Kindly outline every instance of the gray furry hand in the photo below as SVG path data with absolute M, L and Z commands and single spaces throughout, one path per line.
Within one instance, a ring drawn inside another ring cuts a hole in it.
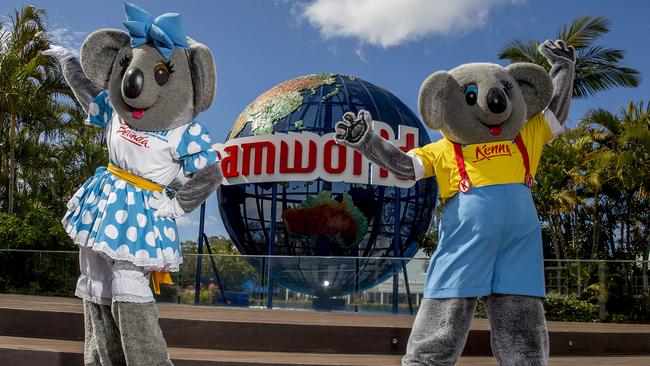
M 339 143 L 347 145 L 358 145 L 366 134 L 367 135 L 372 130 L 372 118 L 370 113 L 364 110 L 360 110 L 355 118 L 354 113 L 348 112 L 343 115 L 343 120 L 335 124 L 336 131 L 335 140 Z
M 41 53 L 46 56 L 50 56 L 56 58 L 59 62 L 61 64 L 70 59 L 76 57 L 74 53 L 70 50 L 66 48 L 59 46 L 51 44 L 49 48 Z
M 575 49 L 573 46 L 569 46 L 562 40 L 550 41 L 552 40 L 547 40 L 538 46 L 538 50 L 548 61 L 552 65 L 560 63 L 570 63 L 571 65 L 575 65 L 576 59 Z

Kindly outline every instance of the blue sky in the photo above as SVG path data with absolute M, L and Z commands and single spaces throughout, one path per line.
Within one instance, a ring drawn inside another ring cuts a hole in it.
M 604 15 L 611 21 L 612 32 L 600 41 L 603 45 L 626 50 L 625 65 L 640 70 L 642 77 L 641 87 L 633 89 L 614 89 L 584 100 L 574 101 L 569 122 L 570 127 L 590 108 L 601 107 L 617 111 L 630 101 L 649 100 L 650 54 L 650 1 L 510 0 L 314 0 L 293 2 L 279 0 L 197 1 L 169 1 L 135 0 L 138 4 L 155 16 L 168 12 L 180 12 L 189 36 L 207 45 L 215 55 L 218 74 L 217 97 L 212 107 L 197 118 L 207 124 L 214 140 L 224 140 L 232 123 L 247 104 L 264 91 L 281 82 L 302 75 L 320 72 L 338 72 L 356 76 L 388 89 L 416 111 L 419 84 L 432 72 L 476 60 L 506 64 L 495 57 L 504 44 L 514 38 L 546 39 L 554 37 L 561 26 L 582 15 Z M 29 2 L 48 11 L 48 26 L 54 42 L 77 49 L 88 33 L 100 28 L 123 28 L 124 13 L 121 1 L 75 1 L 49 0 Z M 209 234 L 225 234 L 216 206 L 216 197 L 208 198 L 206 230 Z M 194 239 L 198 236 L 198 210 L 178 221 L 181 240 Z M 7 15 L 26 1 L 4 0 L 0 6 L 0 14 Z

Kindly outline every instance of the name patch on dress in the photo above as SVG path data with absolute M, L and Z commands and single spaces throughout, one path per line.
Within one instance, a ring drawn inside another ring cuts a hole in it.
M 130 142 L 134 144 L 149 149 L 149 141 L 148 136 L 139 133 L 131 129 L 125 122 L 119 125 L 117 133 L 119 136 Z

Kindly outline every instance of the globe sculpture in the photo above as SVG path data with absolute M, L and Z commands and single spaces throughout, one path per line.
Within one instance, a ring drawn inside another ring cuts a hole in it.
M 273 255 L 270 267 L 264 271 L 271 275 L 273 282 L 295 291 L 324 298 L 347 294 L 373 287 L 389 278 L 398 268 L 388 257 L 411 258 L 417 250 L 418 243 L 429 227 L 436 201 L 436 184 L 434 179 L 420 180 L 408 189 L 387 185 L 372 185 L 369 181 L 353 183 L 316 178 L 304 181 L 293 180 L 223 185 L 218 192 L 219 209 L 227 231 L 241 253 L 247 255 Z M 385 122 L 397 136 L 399 125 L 411 127 L 417 132 L 416 147 L 431 142 L 424 126 L 413 112 L 395 96 L 386 90 L 356 77 L 333 74 L 316 74 L 296 78 L 278 85 L 259 96 L 236 119 L 226 142 L 257 136 L 279 137 L 286 136 L 321 136 L 333 133 L 335 124 L 345 112 L 370 111 L 374 120 Z M 260 170 L 273 168 L 262 161 L 257 163 Z M 257 161 L 264 156 L 252 154 L 249 159 Z M 327 142 L 326 148 L 338 148 Z M 255 262 L 256 268 L 261 269 L 261 263 Z M 306 141 L 300 148 L 308 149 Z M 362 158 L 355 154 L 355 162 Z M 368 161 L 363 169 L 368 170 Z

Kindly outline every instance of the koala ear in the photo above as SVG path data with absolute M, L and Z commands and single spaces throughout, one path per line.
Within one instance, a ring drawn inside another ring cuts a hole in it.
M 539 113 L 549 105 L 553 91 L 552 81 L 547 71 L 543 68 L 535 64 L 522 62 L 509 65 L 505 69 L 516 81 L 519 86 L 527 108 L 527 118 L 530 118 Z
M 112 29 L 100 29 L 90 34 L 82 44 L 80 56 L 81 64 L 84 72 L 88 78 L 101 87 L 107 89 L 109 79 L 113 65 L 118 53 L 122 48 L 130 46 L 130 38 L 128 34 L 120 30 Z
M 444 71 L 439 71 L 430 75 L 423 83 L 420 89 L 419 93 L 418 110 L 423 121 L 430 129 L 441 129 L 444 118 L 444 111 L 447 104 L 452 102 L 453 96 L 449 93 L 460 89 L 456 80 L 448 73 Z
M 189 47 L 188 51 L 192 82 L 194 89 L 194 102 L 195 114 L 207 110 L 212 103 L 214 99 L 216 91 L 216 69 L 213 56 L 207 46 L 188 38 Z

